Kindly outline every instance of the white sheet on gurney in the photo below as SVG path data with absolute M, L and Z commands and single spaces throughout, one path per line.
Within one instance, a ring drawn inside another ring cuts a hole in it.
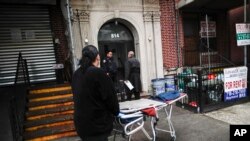
M 163 105 L 167 105 L 163 102 L 157 101 L 149 99 L 140 99 L 138 100 L 129 101 L 121 102 L 119 103 L 120 107 L 120 112 L 125 113 L 133 112 L 148 108 L 161 106 Z

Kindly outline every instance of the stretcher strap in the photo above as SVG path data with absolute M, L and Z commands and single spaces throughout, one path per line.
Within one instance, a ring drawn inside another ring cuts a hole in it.
M 143 109 L 142 112 L 146 115 L 155 117 L 156 116 L 156 112 L 155 108 L 152 107 L 152 108 Z

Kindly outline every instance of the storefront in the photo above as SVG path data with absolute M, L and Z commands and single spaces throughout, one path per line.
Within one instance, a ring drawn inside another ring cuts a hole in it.
M 243 63 L 244 54 L 243 51 L 243 47 L 237 47 L 235 39 L 235 23 L 244 23 L 244 17 L 248 18 L 247 12 L 243 12 L 246 5 L 246 11 L 249 11 L 248 5 L 247 1 L 242 0 L 236 1 L 232 0 L 226 1 L 204 0 L 194 0 L 188 1 L 180 0 L 177 4 L 177 8 L 180 12 L 180 16 L 181 16 L 183 20 L 184 38 L 184 66 L 200 66 L 205 67 L 209 65 L 213 64 L 217 67 L 224 66 L 230 62 L 237 64 L 237 65 Z M 211 57 L 211 60 L 208 60 L 208 57 Z M 237 8 L 239 9 L 237 12 Z M 242 12 L 239 11 L 242 10 Z
M 240 9 L 244 9 L 246 5 L 243 0 L 238 1 L 230 0 L 225 1 L 205 0 L 195 0 L 187 1 L 181 0 L 177 5 L 177 9 L 181 11 L 184 33 L 184 66 L 191 66 L 193 67 L 192 71 L 181 74 L 177 77 L 178 81 L 181 86 L 185 86 L 183 90 L 188 93 L 189 97 L 185 103 L 189 106 L 193 108 L 198 112 L 204 112 L 220 108 L 247 100 L 249 96 L 246 87 L 247 73 L 247 69 L 244 65 L 244 47 L 238 47 L 234 38 L 236 37 L 235 27 L 235 23 L 244 23 L 244 17 L 246 16 L 246 12 L 239 12 L 236 14 L 231 14 L 235 12 L 234 8 Z M 242 75 L 238 76 L 239 72 L 228 75 L 229 70 L 242 70 Z M 198 66 L 195 70 L 193 66 Z M 232 56 L 238 56 L 237 58 Z M 238 20 L 234 19 L 238 18 Z

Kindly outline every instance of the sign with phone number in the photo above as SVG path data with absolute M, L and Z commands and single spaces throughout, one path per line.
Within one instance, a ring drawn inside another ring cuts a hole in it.
M 229 101 L 235 99 L 243 98 L 247 96 L 247 91 L 246 90 L 248 89 L 239 89 L 241 90 L 237 90 L 226 92 L 224 94 L 224 99 L 225 101 Z
M 243 66 L 245 67 L 240 67 L 230 68 L 224 69 L 224 91 L 225 89 L 224 96 L 224 100 L 226 101 L 230 101 L 230 100 L 242 98 L 247 96 L 247 67 Z

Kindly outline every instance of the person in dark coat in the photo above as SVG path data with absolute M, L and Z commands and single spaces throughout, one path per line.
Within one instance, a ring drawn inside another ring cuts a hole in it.
M 102 67 L 107 75 L 110 76 L 114 83 L 115 81 L 116 83 L 117 66 L 113 59 L 113 55 L 112 51 L 107 51 L 106 56 L 103 60 L 102 63 Z
M 98 51 L 96 47 L 91 45 L 87 45 L 89 46 L 84 47 L 82 51 L 82 57 L 80 63 L 80 68 L 75 71 L 73 77 L 72 82 L 72 86 L 74 105 L 74 122 L 76 130 L 78 134 L 83 141 L 108 141 L 108 137 L 113 129 L 113 125 L 114 117 L 119 114 L 119 105 L 118 101 L 112 81 L 99 66 L 100 58 Z
M 136 99 L 140 99 L 141 86 L 140 71 L 140 64 L 139 60 L 134 57 L 134 53 L 133 51 L 129 51 L 128 54 L 128 59 L 125 63 L 125 81 L 128 80 L 130 81 L 134 88 L 135 89 L 129 90 L 128 89 L 127 96 L 127 100 L 131 100 L 132 94 L 134 94 L 135 98 Z

